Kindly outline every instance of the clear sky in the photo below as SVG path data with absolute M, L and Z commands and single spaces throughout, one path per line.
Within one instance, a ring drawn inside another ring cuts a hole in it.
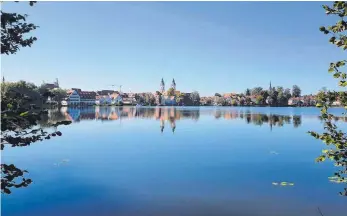
M 165 80 L 167 89 L 174 77 L 179 91 L 190 92 L 196 89 L 202 95 L 211 95 L 217 92 L 243 92 L 248 87 L 262 86 L 267 89 L 271 79 L 273 86 L 291 87 L 294 83 L 299 85 L 305 94 L 314 93 L 322 87 L 336 88 L 337 82 L 327 71 L 330 62 L 342 59 L 346 53 L 327 42 L 329 38 L 318 31 L 320 26 L 333 23 L 334 19 L 327 17 L 321 6 L 324 2 L 107 2 L 39 2 L 32 8 L 26 2 L 15 3 L 5 2 L 2 10 L 9 12 L 23 12 L 30 15 L 27 20 L 41 26 L 33 33 L 39 40 L 30 48 L 22 48 L 18 54 L 10 56 L 2 56 L 1 65 L 3 75 L 8 81 L 27 80 L 39 85 L 44 81 L 53 82 L 57 77 L 62 88 L 80 88 L 87 90 L 112 89 L 111 84 L 123 85 L 122 91 L 145 92 L 158 90 L 161 78 Z

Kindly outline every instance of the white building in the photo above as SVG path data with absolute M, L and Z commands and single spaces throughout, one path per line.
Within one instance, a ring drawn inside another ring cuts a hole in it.
M 80 101 L 80 105 L 88 106 L 95 105 L 96 97 L 96 93 L 92 91 L 81 91 L 80 93 L 79 91 Z
M 101 93 L 96 96 L 96 104 L 99 105 L 117 105 L 122 103 L 123 101 L 123 97 L 117 92 L 108 93 L 110 92 L 103 92 L 107 90 L 102 90 L 104 91 L 100 91 L 97 93 Z M 102 93 L 105 93 L 103 96 Z
M 94 105 L 95 103 L 96 97 L 96 93 L 91 91 L 82 91 L 79 89 L 73 89 L 69 91 L 68 99 L 67 100 L 67 104 L 71 106 L 75 106 L 79 105 L 86 106 Z
M 80 96 L 78 92 L 78 90 L 72 90 L 72 91 L 68 97 L 67 101 L 68 105 L 73 105 L 71 106 L 78 105 L 80 104 Z

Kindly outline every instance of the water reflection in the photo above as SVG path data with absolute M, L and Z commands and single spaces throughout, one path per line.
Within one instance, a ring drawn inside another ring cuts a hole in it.
M 159 121 L 160 131 L 163 132 L 167 123 L 170 127 L 172 132 L 175 132 L 176 126 L 176 121 L 188 119 L 198 121 L 201 115 L 214 117 L 215 119 L 234 120 L 240 119 L 245 121 L 245 123 L 259 126 L 268 125 L 271 131 L 273 127 L 281 127 L 285 125 L 293 125 L 294 129 L 302 125 L 302 115 L 298 114 L 287 115 L 275 114 L 271 113 L 267 114 L 253 111 L 249 109 L 234 109 L 212 108 L 208 109 L 200 108 L 189 109 L 173 107 L 146 107 L 142 108 L 130 107 L 96 107 L 76 108 L 64 107 L 60 109 L 49 110 L 49 114 L 40 123 L 43 127 L 47 125 L 47 126 L 58 121 L 67 120 L 77 123 L 81 121 L 91 120 L 104 121 L 122 121 L 122 119 L 130 119 L 134 118 L 143 119 L 153 119 Z M 336 117 L 335 121 L 347 121 L 347 117 Z M 306 115 L 305 118 L 321 119 L 316 115 Z

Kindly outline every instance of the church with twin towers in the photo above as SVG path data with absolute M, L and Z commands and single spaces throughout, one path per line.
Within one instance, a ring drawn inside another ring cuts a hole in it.
M 163 77 L 160 84 L 160 91 L 162 94 L 165 93 L 165 83 L 163 79 Z M 175 91 L 176 91 L 176 83 L 174 79 L 173 79 L 171 84 L 171 88 Z

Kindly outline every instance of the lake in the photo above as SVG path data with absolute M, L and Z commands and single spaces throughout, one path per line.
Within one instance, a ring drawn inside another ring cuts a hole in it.
M 5 163 L 13 163 L 18 167 L 29 171 L 28 176 L 34 181 L 26 188 L 13 189 L 11 194 L 2 196 L 2 216 L 87 216 L 91 215 L 106 216 L 166 216 L 204 215 L 209 216 L 319 216 L 318 206 L 325 216 L 339 216 L 346 215 L 347 207 L 347 198 L 338 194 L 347 185 L 330 182 L 328 177 L 333 175 L 335 168 L 331 162 L 316 163 L 315 159 L 326 145 L 307 134 L 309 130 L 322 131 L 322 124 L 319 118 L 319 108 L 307 108 L 231 107 L 147 107 L 142 108 L 128 107 L 90 107 L 83 109 L 63 108 L 59 110 L 50 110 L 48 117 L 39 123 L 44 127 L 51 123 L 62 120 L 70 120 L 74 122 L 67 126 L 58 126 L 63 136 L 21 148 L 7 148 L 3 151 L 2 158 Z M 343 129 L 347 129 L 346 118 L 338 118 L 338 125 Z M 272 185 L 276 182 L 289 182 L 295 184 L 288 186 Z M 333 108 L 331 112 L 342 115 L 343 109 Z

